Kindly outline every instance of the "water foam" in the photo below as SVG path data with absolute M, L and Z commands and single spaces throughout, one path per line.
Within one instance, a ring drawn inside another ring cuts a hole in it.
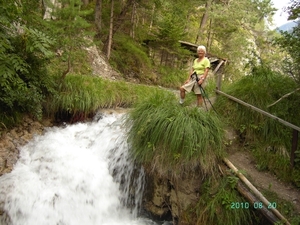
M 122 126 L 122 114 L 103 115 L 98 121 L 60 127 L 49 128 L 44 135 L 35 137 L 30 143 L 21 148 L 20 157 L 12 172 L 0 177 L 0 208 L 5 212 L 0 219 L 1 224 L 24 225 L 124 225 L 138 225 L 155 224 L 152 220 L 137 218 L 143 189 L 144 174 L 142 168 L 133 168 L 133 164 L 128 156 L 128 146 L 126 139 L 125 130 Z M 139 171 L 138 176 L 133 180 L 134 171 Z

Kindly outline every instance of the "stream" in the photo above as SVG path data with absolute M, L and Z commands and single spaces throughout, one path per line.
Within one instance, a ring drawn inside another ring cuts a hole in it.
M 0 177 L 0 213 L 0 225 L 154 225 L 159 224 L 149 219 L 140 216 L 141 203 L 144 186 L 144 172 L 142 168 L 135 168 L 133 163 L 128 154 L 129 147 L 126 138 L 126 130 L 123 126 L 123 119 L 125 114 L 98 114 L 92 122 L 81 123 L 59 127 L 46 128 L 46 132 L 40 136 L 35 136 L 34 139 L 20 149 L 20 157 L 12 172 Z

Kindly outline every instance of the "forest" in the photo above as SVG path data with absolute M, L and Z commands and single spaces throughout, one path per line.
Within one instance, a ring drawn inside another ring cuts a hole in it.
M 133 0 L 113 1 L 100 0 L 94 1 L 67 0 L 17 1 L 4 0 L 1 4 L 1 15 L 0 20 L 1 28 L 1 68 L 1 118 L 2 124 L 6 124 L 5 120 L 12 121 L 16 120 L 19 113 L 28 112 L 40 118 L 45 111 L 44 103 L 57 93 L 57 88 L 68 75 L 75 74 L 88 75 L 92 73 L 83 48 L 94 44 L 104 54 L 114 68 L 121 73 L 125 80 L 130 77 L 136 78 L 139 82 L 178 88 L 185 76 L 184 72 L 187 68 L 187 59 L 193 54 L 180 46 L 179 41 L 205 45 L 209 53 L 228 60 L 228 65 L 224 74 L 224 81 L 233 82 L 250 73 L 257 67 L 263 67 L 292 78 L 299 87 L 299 66 L 297 62 L 299 58 L 299 30 L 296 26 L 293 31 L 280 34 L 275 30 L 269 30 L 275 10 L 270 0 L 212 1 L 162 1 L 158 0 L 150 1 Z M 287 10 L 290 14 L 291 19 L 298 18 L 299 1 L 292 1 Z
M 28 115 L 37 120 L 49 117 L 58 121 L 77 122 L 92 117 L 100 108 L 135 107 L 137 111 L 132 113 L 132 119 L 136 121 L 131 137 L 137 149 L 136 156 L 142 161 L 150 162 L 160 152 L 151 152 L 144 150 L 157 145 L 165 149 L 163 142 L 165 132 L 161 131 L 169 128 L 165 121 L 177 122 L 170 133 L 179 130 L 185 120 L 182 115 L 187 113 L 190 117 L 191 128 L 204 125 L 195 120 L 200 114 L 193 108 L 180 108 L 174 96 L 170 96 L 165 89 L 177 90 L 187 76 L 191 59 L 195 57 L 194 53 L 183 47 L 180 43 L 185 42 L 197 45 L 205 45 L 209 54 L 225 60 L 226 64 L 220 72 L 222 76 L 222 90 L 295 125 L 300 127 L 300 23 L 296 23 L 293 29 L 285 32 L 272 29 L 272 18 L 276 10 L 269 0 L 102 0 L 1 0 L 0 7 L 0 134 L 21 122 L 24 115 Z M 203 138 L 209 139 L 213 130 L 213 140 L 200 148 L 213 148 L 217 150 L 210 160 L 222 157 L 221 121 L 235 129 L 240 136 L 243 148 L 250 150 L 256 159 L 258 169 L 271 171 L 284 181 L 300 188 L 300 147 L 297 147 L 294 167 L 290 168 L 289 155 L 291 144 L 291 131 L 287 128 L 220 96 L 214 105 L 222 119 L 209 114 L 200 116 L 212 130 L 208 131 L 203 128 L 202 132 L 208 132 Z M 174 145 L 166 147 L 175 150 L 164 155 L 170 160 L 159 162 L 167 168 L 179 169 L 175 165 L 195 162 L 192 156 L 198 152 L 181 152 L 183 144 L 178 142 L 172 136 L 165 136 Z M 118 80 L 104 79 L 92 69 L 92 61 L 87 50 L 91 46 L 95 47 L 98 51 L 119 75 Z M 298 20 L 300 15 L 300 0 L 291 0 L 286 9 L 290 20 Z M 139 132 L 152 134 L 148 123 L 154 119 L 161 126 L 160 130 L 152 126 L 157 135 L 145 140 L 143 136 L 135 135 Z M 209 95 L 215 96 L 216 74 L 211 73 L 207 88 Z M 201 162 L 207 173 L 215 170 L 211 166 Z M 288 217 L 299 222 L 300 219 L 288 210 Z M 147 122 L 138 119 L 147 110 Z M 198 145 L 188 142 L 191 149 L 197 149 Z M 187 96 L 187 104 L 194 100 L 194 96 Z M 166 101 L 170 105 L 161 105 Z M 134 137 L 142 137 L 139 141 Z M 260 151 L 261 147 L 267 151 Z

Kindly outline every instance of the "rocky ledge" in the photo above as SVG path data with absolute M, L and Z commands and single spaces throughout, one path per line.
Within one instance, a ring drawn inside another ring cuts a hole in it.
M 35 135 L 39 135 L 43 133 L 45 127 L 49 127 L 53 125 L 50 120 L 44 120 L 41 122 L 36 121 L 28 117 L 25 117 L 20 125 L 16 127 L 9 130 L 5 129 L 0 130 L 0 176 L 6 173 L 10 173 L 13 168 L 13 165 L 17 162 L 19 155 L 19 151 L 20 147 L 24 145 L 30 141 Z

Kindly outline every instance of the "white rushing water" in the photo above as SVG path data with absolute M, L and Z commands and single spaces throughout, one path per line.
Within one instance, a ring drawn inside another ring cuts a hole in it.
M 118 114 L 105 115 L 97 121 L 66 126 L 49 128 L 44 135 L 35 137 L 31 142 L 21 148 L 20 157 L 12 172 L 0 177 L 0 209 L 5 212 L 0 218 L 0 225 L 148 225 L 157 224 L 150 220 L 136 217 L 139 208 L 143 187 L 143 170 L 138 168 L 139 174 L 133 181 L 133 165 L 128 158 L 128 146 L 126 141 L 125 130 L 122 126 L 122 115 Z M 130 189 L 130 181 L 134 182 L 134 189 Z M 131 204 L 132 208 L 125 207 L 124 204 Z

